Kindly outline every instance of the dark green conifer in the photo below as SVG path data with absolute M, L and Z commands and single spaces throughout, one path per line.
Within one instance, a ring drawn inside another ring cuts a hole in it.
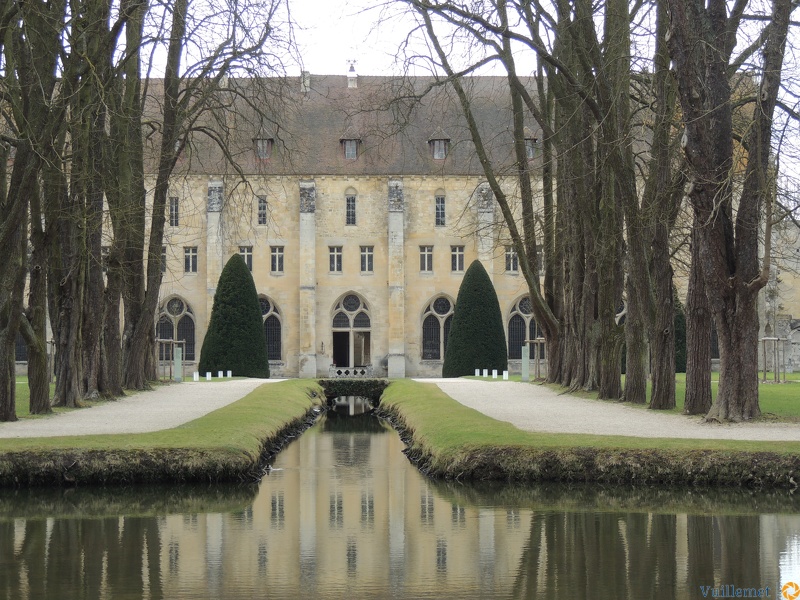
M 252 276 L 241 256 L 237 253 L 231 256 L 221 273 L 214 299 L 209 328 L 202 346 L 199 368 L 201 373 L 232 370 L 233 376 L 268 378 L 270 375 L 266 341 L 258 296 Z
M 494 287 L 481 261 L 475 260 L 466 271 L 459 290 L 447 344 L 442 372 L 442 377 L 456 377 L 468 375 L 474 375 L 475 369 L 497 369 L 499 373 L 507 369 L 507 349 L 501 311 Z

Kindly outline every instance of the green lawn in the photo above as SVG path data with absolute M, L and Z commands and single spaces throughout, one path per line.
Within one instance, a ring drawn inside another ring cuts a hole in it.
M 732 440 L 654 438 L 525 432 L 508 423 L 494 420 L 453 400 L 432 383 L 399 380 L 389 385 L 380 404 L 404 434 L 409 458 L 428 476 L 467 480 L 532 481 L 549 480 L 675 486 L 680 485 L 795 489 L 793 478 L 800 464 L 800 441 L 775 443 Z
M 308 390 L 315 390 L 321 395 L 320 389 L 314 381 L 298 379 L 261 386 L 240 400 L 193 421 L 176 428 L 152 433 L 124 435 L 94 435 L 54 438 L 0 439 L 0 452 L 28 448 L 86 448 L 108 450 L 139 448 L 199 448 L 238 447 L 257 448 L 259 444 L 253 441 L 273 435 L 277 429 L 306 411 L 313 405 L 308 396 Z M 80 409 L 56 409 L 60 411 Z
M 800 422 L 800 373 L 793 373 L 787 374 L 785 383 L 773 383 L 773 373 L 768 373 L 768 379 L 764 383 L 762 372 L 759 387 L 759 401 L 762 412 L 762 420 L 794 422 Z M 680 414 L 683 410 L 685 395 L 685 373 L 677 373 L 676 378 L 676 407 L 668 412 Z M 579 391 L 572 394 L 582 398 L 597 399 L 597 393 Z M 718 373 L 712 373 L 712 396 L 716 397 L 718 382 Z M 499 376 L 497 380 L 490 378 L 474 377 L 470 379 L 476 379 L 492 381 L 503 381 Z M 508 380 L 515 381 L 521 381 L 521 377 L 517 375 L 511 375 Z M 563 392 L 565 388 L 555 385 L 549 385 L 552 389 Z M 648 403 L 650 399 L 651 387 L 648 382 Z M 624 387 L 624 374 L 622 379 Z

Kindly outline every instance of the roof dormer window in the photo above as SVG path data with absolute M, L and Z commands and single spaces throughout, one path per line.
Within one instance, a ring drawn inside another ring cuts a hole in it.
M 348 160 L 353 160 L 357 159 L 358 155 L 358 146 L 360 140 L 356 139 L 342 139 L 341 142 L 343 147 L 344 153 L 344 158 Z
M 431 148 L 432 157 L 437 160 L 442 160 L 446 158 L 449 150 L 450 139 L 432 139 L 428 141 Z
M 261 160 L 266 160 L 270 158 L 272 153 L 273 145 L 273 138 L 257 138 L 253 141 L 255 142 L 255 147 L 256 157 Z

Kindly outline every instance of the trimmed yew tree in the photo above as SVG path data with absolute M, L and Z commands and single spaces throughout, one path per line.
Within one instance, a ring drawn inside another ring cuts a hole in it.
M 199 369 L 201 373 L 231 370 L 235 376 L 267 378 L 270 376 L 266 341 L 257 291 L 251 274 L 239 253 L 232 255 L 222 271 L 215 294 L 209 328 L 202 345 Z
M 502 371 L 507 369 L 507 348 L 501 312 L 495 289 L 485 269 L 479 260 L 475 260 L 466 271 L 459 290 L 447 343 L 442 373 L 442 377 L 457 377 L 467 375 L 474 375 L 475 369 L 495 369 Z

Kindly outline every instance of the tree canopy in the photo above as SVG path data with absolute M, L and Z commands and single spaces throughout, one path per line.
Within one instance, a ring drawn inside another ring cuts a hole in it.
M 234 254 L 227 262 L 221 274 L 215 294 L 209 328 L 203 342 L 199 367 L 200 373 L 231 370 L 235 376 L 268 378 L 270 375 L 266 341 L 264 333 L 258 296 L 252 276 L 240 254 Z
M 495 369 L 502 371 L 507 369 L 507 348 L 501 312 L 495 289 L 485 269 L 479 260 L 475 260 L 466 271 L 459 289 L 451 328 L 449 334 L 442 372 L 443 377 L 456 377 L 474 374 L 475 369 Z

